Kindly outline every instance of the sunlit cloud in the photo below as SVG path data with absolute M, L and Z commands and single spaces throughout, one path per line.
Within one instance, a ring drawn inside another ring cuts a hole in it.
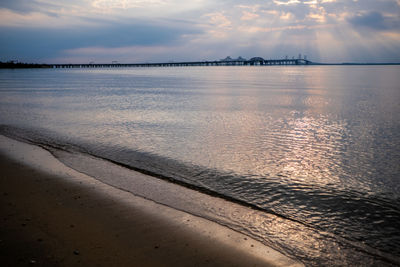
M 274 3 L 277 5 L 291 5 L 301 3 L 299 0 L 294 0 L 282 1 L 274 0 Z
M 318 1 L 316 0 L 312 0 L 308 1 L 304 1 L 303 4 L 310 5 L 317 5 L 318 3 Z
M 253 20 L 259 17 L 259 15 L 258 14 L 246 11 L 243 11 L 242 15 L 241 20 Z
M 215 27 L 220 28 L 230 28 L 232 24 L 230 20 L 221 12 L 215 12 L 217 13 L 213 13 L 205 14 L 204 17 L 208 17 L 209 19 L 209 23 Z
M 237 5 L 235 6 L 236 8 L 247 9 L 253 12 L 256 12 L 260 7 L 260 5 L 256 4 L 258 5 Z
M 92 6 L 96 8 L 103 9 L 125 9 L 132 8 L 145 7 L 165 4 L 166 1 L 162 0 L 96 0 L 92 2 Z
M 318 7 L 320 8 L 316 8 L 311 12 L 309 13 L 307 17 L 310 19 L 316 21 L 314 22 L 322 23 L 326 22 L 326 19 L 327 13 L 323 7 Z
M 230 19 L 221 12 L 217 12 L 213 13 L 205 14 L 203 17 L 208 19 L 208 23 L 210 27 L 208 27 L 207 31 L 212 37 L 213 38 L 225 38 L 228 36 L 229 32 L 232 28 L 232 23 Z
M 294 19 L 294 17 L 292 13 L 290 12 L 282 12 L 281 16 L 280 14 L 280 19 L 283 20 L 290 20 Z

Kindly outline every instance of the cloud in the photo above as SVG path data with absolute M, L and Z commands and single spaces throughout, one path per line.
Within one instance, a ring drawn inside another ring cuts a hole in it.
M 203 15 L 206 17 L 209 17 L 209 23 L 215 27 L 220 28 L 230 28 L 232 24 L 230 20 L 222 13 L 224 12 L 214 12 L 216 13 L 211 13 Z
M 391 18 L 385 17 L 379 12 L 375 11 L 369 11 L 371 12 L 361 13 L 356 15 L 348 18 L 348 22 L 354 26 L 357 27 L 361 27 L 368 28 L 376 30 L 387 30 L 397 28 L 399 28 L 400 24 L 398 23 L 400 22 L 397 18 L 396 20 Z
M 92 6 L 96 8 L 103 9 L 125 9 L 142 7 L 146 7 L 165 4 L 166 1 L 162 0 L 122 0 L 124 1 L 118 0 L 96 0 L 92 1 Z
M 282 12 L 281 16 L 280 14 L 280 19 L 283 20 L 292 20 L 293 18 L 293 14 L 290 12 Z
M 232 29 L 232 21 L 222 12 L 217 12 L 213 13 L 209 13 L 202 16 L 207 19 L 207 23 L 204 28 L 205 28 L 205 31 L 210 35 L 207 37 L 211 38 L 222 39 L 227 37 Z
M 277 1 L 279 0 L 274 0 L 274 3 L 277 5 L 290 5 L 302 3 L 298 0 L 283 0 Z
M 141 22 L 138 22 L 130 24 L 113 24 L 101 27 L 83 27 L 76 29 L 72 29 L 36 28 L 32 29 L 9 27 L 0 28 L 0 48 L 2 56 L 6 55 L 13 58 L 44 58 L 59 57 L 66 50 L 70 50 L 85 47 L 92 47 L 115 48 L 131 46 L 146 46 L 150 47 L 154 46 L 169 45 L 179 42 L 183 36 L 202 32 L 196 28 L 186 28 L 172 27 Z
M 252 20 L 258 18 L 259 16 L 258 14 L 246 11 L 243 11 L 242 15 L 241 20 Z
M 0 8 L 10 10 L 15 12 L 24 14 L 34 12 L 41 12 L 48 15 L 57 16 L 57 13 L 63 9 L 68 8 L 71 10 L 75 6 L 77 6 L 81 1 L 77 0 L 63 1 L 38 0 L 1 0 L 0 4 Z
M 22 0 L 2 0 L 0 5 L 3 9 L 4 8 L 18 12 L 27 13 L 25 12 L 30 12 L 38 8 L 38 3 L 34 0 L 30 1 Z
M 228 55 L 250 57 L 257 56 L 270 57 L 289 56 L 307 53 L 311 60 L 336 62 L 356 60 L 371 61 L 380 61 L 379 56 L 385 56 L 391 53 L 397 56 L 396 61 L 400 61 L 398 50 L 400 51 L 400 0 L 271 0 L 267 1 L 253 0 L 226 0 L 220 1 L 204 0 L 50 0 L 0 0 L 0 59 L 14 59 L 34 61 L 49 60 L 62 60 L 66 62 L 90 59 L 97 62 L 117 57 L 120 62 L 125 54 L 127 61 L 158 61 L 162 59 L 175 60 L 194 60 L 223 58 Z

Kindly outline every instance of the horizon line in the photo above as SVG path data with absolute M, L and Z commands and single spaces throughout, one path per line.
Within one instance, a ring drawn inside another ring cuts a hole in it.
M 218 60 L 187 61 L 181 61 L 155 62 L 133 63 L 121 63 L 117 61 L 113 61 L 110 63 L 96 63 L 92 61 L 88 63 L 36 63 L 20 62 L 17 60 L 11 60 L 4 62 L 0 61 L 0 68 L 25 67 L 29 68 L 40 67 L 44 68 L 67 66 L 115 66 L 136 66 L 141 65 L 146 66 L 164 65 L 162 66 L 186 64 L 193 66 L 197 64 L 216 64 L 213 66 L 232 66 L 255 65 L 321 65 L 319 66 L 328 65 L 400 65 L 400 62 L 343 62 L 339 63 L 319 62 L 314 62 L 310 60 L 302 58 L 298 58 L 268 59 L 264 59 L 260 57 L 254 57 L 250 59 L 245 59 L 240 57 L 237 59 L 232 59 L 228 56 L 227 58 Z M 296 64 L 274 64 L 279 62 L 296 62 Z M 247 63 L 245 64 L 237 64 L 239 63 Z M 299 62 L 304 62 L 300 64 Z

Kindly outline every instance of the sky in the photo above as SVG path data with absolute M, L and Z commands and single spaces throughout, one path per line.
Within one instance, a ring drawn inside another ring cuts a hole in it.
M 216 60 L 229 56 L 249 58 L 257 56 L 267 59 L 277 59 L 302 55 L 315 62 L 335 63 L 348 62 L 400 62 L 400 0 L 190 0 L 0 0 L 0 61 L 17 60 L 21 62 L 46 63 L 109 63 L 116 61 L 123 63 Z

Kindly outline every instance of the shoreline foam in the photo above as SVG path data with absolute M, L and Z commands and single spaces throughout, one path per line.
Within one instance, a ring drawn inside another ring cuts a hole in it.
M 47 151 L 41 148 L 0 136 L 0 147 L 1 163 L 2 212 L 5 216 L 3 221 L 0 246 L 5 249 L 2 262 L 9 262 L 18 265 L 25 265 L 30 262 L 42 265 L 108 265 L 112 264 L 121 266 L 130 264 L 154 266 L 169 265 L 185 266 L 189 265 L 218 266 L 226 265 L 235 266 L 298 266 L 302 265 L 255 240 L 221 225 L 196 216 L 161 205 L 107 185 L 65 166 Z

